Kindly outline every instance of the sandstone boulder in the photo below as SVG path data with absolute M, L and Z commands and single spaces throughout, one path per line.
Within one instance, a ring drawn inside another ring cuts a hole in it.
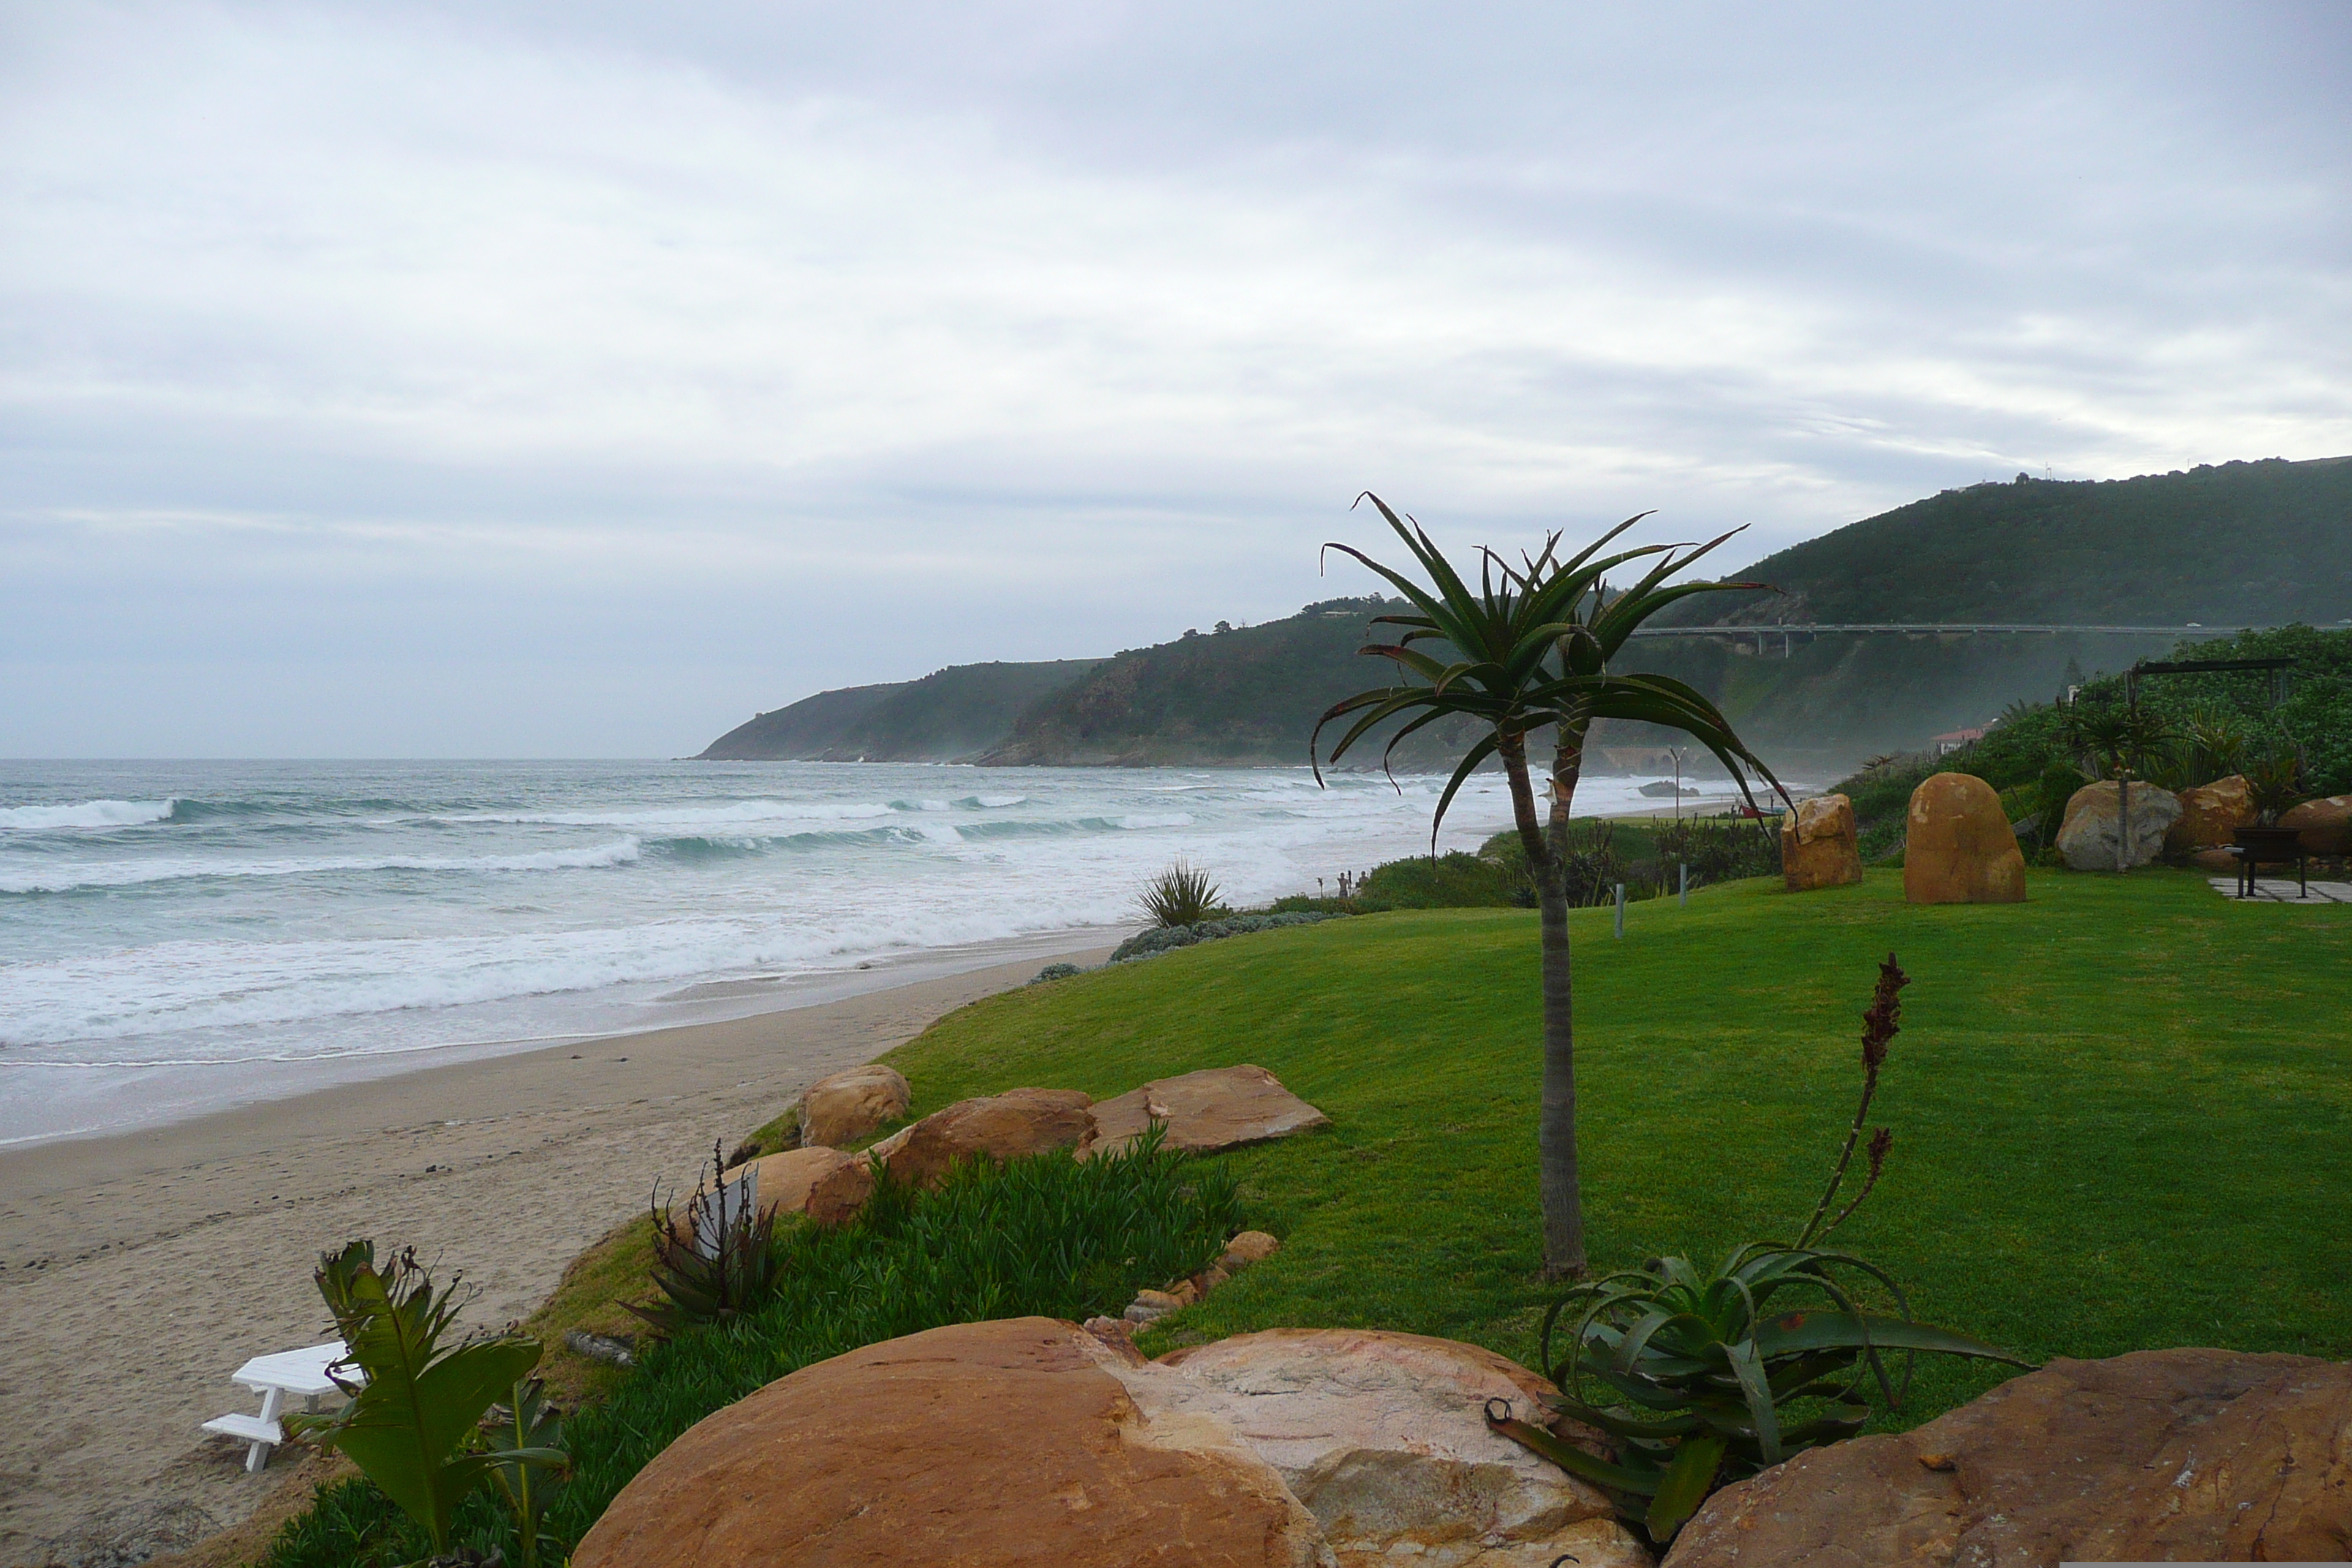
M 902 1074 L 880 1063 L 869 1063 L 825 1077 L 810 1085 L 799 1100 L 799 1123 L 802 1143 L 838 1147 L 851 1144 L 907 1114 L 911 1100 L 910 1085 Z
M 2241 775 L 2232 775 L 2179 793 L 2179 814 L 2166 835 L 2165 848 L 2171 853 L 2188 854 L 2231 845 L 2236 827 L 2254 822 L 2255 813 L 2247 779 Z
M 1849 796 L 1833 794 L 1800 802 L 1782 824 L 1781 843 L 1785 887 L 1790 891 L 1802 891 L 1861 882 L 1863 876 L 1856 822 Z
M 955 1161 L 985 1155 L 1001 1161 L 1079 1146 L 1094 1130 L 1090 1096 L 1079 1091 L 1019 1088 L 1002 1094 L 961 1101 L 926 1117 L 868 1151 L 871 1160 L 885 1163 L 897 1178 L 919 1186 L 937 1183 Z
M 1906 1434 L 1864 1437 L 1805 1453 L 1715 1495 L 1677 1537 L 1664 1568 L 1780 1568 L 1816 1563 L 1928 1568 L 1990 1563 L 2051 1568 L 2063 1561 L 2344 1561 L 2352 1547 L 2352 1366 L 2294 1356 L 2176 1348 L 2091 1362 L 2058 1360 Z
M 1341 1568 L 1408 1562 L 1421 1568 L 1546 1568 L 1565 1553 L 1590 1568 L 1647 1568 L 1648 1555 L 1619 1523 L 1604 1495 L 1488 1429 L 1482 1416 L 1486 1399 L 1507 1398 L 1522 1417 L 1544 1420 L 1536 1402 L 1555 1391 L 1542 1379 L 1490 1351 L 1444 1340 L 1360 1330 L 1274 1330 L 1173 1352 L 1153 1366 L 1120 1373 L 1140 1406 L 1223 1424 L 1276 1469 L 1318 1522 Z
M 1033 1318 L 947 1327 L 865 1348 L 799 1371 L 705 1418 L 662 1452 L 621 1491 L 573 1554 L 574 1568 L 924 1568 L 949 1563 L 962 1568 L 1326 1568 L 1333 1562 L 1316 1522 L 1268 1466 L 1215 1421 L 1159 1415 L 1139 1407 L 1112 1371 L 1139 1358 L 1068 1323 Z
M 1904 869 L 1906 900 L 1914 904 L 2024 901 L 2024 860 L 1996 792 L 1983 780 L 1961 773 L 1941 773 L 1931 776 L 1916 788 L 1909 803 Z
M 837 1225 L 855 1215 L 871 1193 L 874 1178 L 866 1164 L 848 1154 L 832 1147 L 810 1146 L 762 1157 L 726 1172 L 724 1179 L 731 1184 L 748 1170 L 757 1170 L 756 1202 L 761 1213 L 803 1214 L 820 1225 Z
M 1291 1093 L 1267 1069 L 1249 1065 L 1202 1070 L 1153 1082 L 1092 1107 L 1094 1132 L 1079 1152 L 1080 1157 L 1126 1147 L 1156 1119 L 1167 1123 L 1164 1146 L 1196 1152 L 1211 1152 L 1266 1142 L 1329 1126 L 1329 1119 L 1319 1110 Z
M 2079 871 L 2121 870 L 2153 863 L 2161 856 L 2169 829 L 2181 815 L 2180 800 L 2168 791 L 2135 780 L 2128 789 L 2129 840 L 2124 844 L 2118 818 L 2126 795 L 2115 781 L 2099 781 L 2083 786 L 2069 798 L 2055 845 L 2068 868 Z
M 2308 854 L 2323 856 L 2342 856 L 2352 852 L 2352 795 L 2308 800 L 2280 815 L 2279 826 L 2298 828 L 2304 849 Z

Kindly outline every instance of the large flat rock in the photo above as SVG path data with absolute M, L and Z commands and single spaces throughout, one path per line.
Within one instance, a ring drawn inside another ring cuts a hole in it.
M 1173 1352 L 1148 1368 L 1119 1373 L 1140 1406 L 1222 1420 L 1276 1470 L 1319 1523 L 1342 1568 L 1410 1563 L 1417 1568 L 1548 1568 L 1561 1554 L 1574 1555 L 1584 1568 L 1647 1568 L 1650 1557 L 1617 1522 L 1603 1494 L 1489 1429 L 1482 1415 L 1488 1398 L 1506 1398 L 1524 1419 L 1544 1420 L 1538 1402 L 1556 1393 L 1545 1380 L 1488 1350 L 1445 1340 L 1378 1331 L 1282 1329 L 1249 1334 Z
M 1663 1568 L 2053 1568 L 2063 1561 L 2343 1561 L 2352 1554 L 2352 1366 L 2294 1356 L 2176 1348 L 2096 1361 L 2057 1360 L 1907 1434 L 1864 1437 L 1803 1454 L 1715 1495 L 1678 1536 Z
M 574 1553 L 573 1568 L 1326 1568 L 1333 1562 L 1315 1523 L 1274 1470 L 1214 1422 L 1148 1415 L 1107 1369 L 1118 1353 L 1066 1322 L 1029 1318 L 943 1328 L 862 1349 L 793 1373 L 695 1425 L 628 1483 Z
M 1330 1126 L 1328 1116 L 1291 1092 L 1266 1068 L 1245 1064 L 1199 1071 L 1159 1080 L 1093 1106 L 1094 1131 L 1081 1153 L 1121 1148 L 1141 1135 L 1155 1118 L 1167 1123 L 1164 1146 L 1193 1152 L 1209 1152 L 1267 1142 Z

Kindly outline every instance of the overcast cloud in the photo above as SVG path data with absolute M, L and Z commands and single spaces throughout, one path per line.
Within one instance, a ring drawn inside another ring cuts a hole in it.
M 2239 458 L 2352 453 L 2352 5 L 1496 6 L 547 5 L 0 6 L 0 754 L 26 755 L 622 755 L 688 753 L 750 714 L 835 684 L 908 678 L 951 661 L 1093 655 L 1364 587 L 1362 574 L 1316 577 L 1317 542 L 1374 538 L 1353 494 L 1373 487 L 1457 542 L 1520 542 L 1546 521 L 1581 531 L 1654 506 L 1665 537 L 1751 523 L 1733 564 L 1935 489 L 2018 471 L 2102 479 Z

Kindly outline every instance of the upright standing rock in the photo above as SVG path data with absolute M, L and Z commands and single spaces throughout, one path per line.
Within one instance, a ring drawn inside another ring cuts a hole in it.
M 2256 815 L 2248 781 L 2242 775 L 2231 775 L 2185 790 L 2177 796 L 2181 812 L 2166 834 L 2165 847 L 2168 851 L 2185 854 L 2231 845 L 2236 828 L 2254 822 Z
M 2179 800 L 2171 793 L 2139 781 L 2132 781 L 2126 796 L 2116 782 L 2104 780 L 2085 785 L 2069 797 L 2056 845 L 2068 868 L 2076 870 L 2121 870 L 2155 862 L 2162 853 L 2169 828 L 2182 813 Z M 2119 824 L 2119 813 L 2127 807 L 2130 819 L 2127 844 Z
M 1781 841 L 1785 887 L 1792 892 L 1861 882 L 1863 876 L 1856 822 L 1849 796 L 1843 794 L 1832 794 L 1800 802 L 1782 824 Z
M 2025 900 L 2023 858 L 1995 790 L 1980 778 L 1955 773 L 1940 773 L 1927 779 L 1914 791 L 1908 807 L 1905 868 L 1905 896 L 1910 903 L 2012 902 Z

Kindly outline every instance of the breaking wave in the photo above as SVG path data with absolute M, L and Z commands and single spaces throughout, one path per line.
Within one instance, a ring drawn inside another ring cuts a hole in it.
M 0 807 L 0 830 L 49 830 L 66 828 L 100 828 L 139 826 L 169 820 L 180 803 L 173 799 L 142 801 L 99 799 L 69 805 Z

